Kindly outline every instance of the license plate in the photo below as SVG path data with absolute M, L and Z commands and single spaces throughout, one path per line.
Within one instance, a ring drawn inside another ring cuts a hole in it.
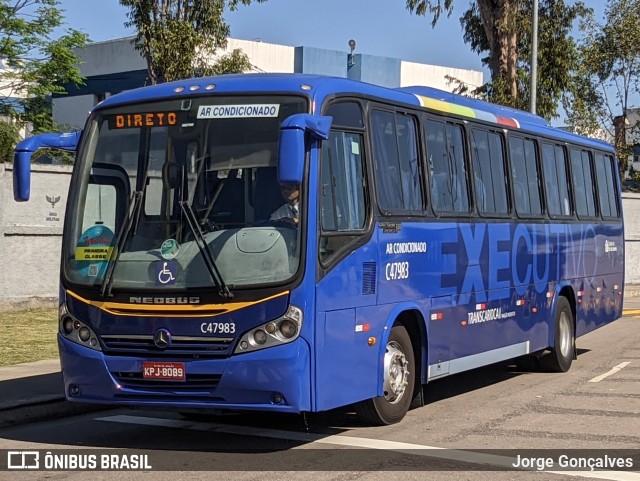
M 186 381 L 186 373 L 185 364 L 181 362 L 143 362 L 143 379 L 152 380 Z

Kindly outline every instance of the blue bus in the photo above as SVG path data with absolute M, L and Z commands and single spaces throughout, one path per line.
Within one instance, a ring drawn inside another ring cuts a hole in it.
M 61 267 L 58 340 L 66 395 L 70 401 L 191 410 L 256 410 L 292 413 L 315 412 L 353 405 L 364 421 L 381 425 L 399 422 L 411 407 L 423 405 L 423 386 L 432 380 L 522 355 L 536 358 L 543 369 L 566 372 L 576 357 L 575 339 L 622 316 L 624 243 L 618 168 L 612 146 L 553 128 L 538 116 L 425 87 L 391 89 L 340 78 L 294 74 L 248 74 L 184 80 L 130 91 L 110 97 L 93 108 L 82 132 L 34 136 L 18 145 L 15 156 L 14 196 L 19 202 L 29 198 L 29 160 L 37 148 L 54 147 L 77 151 L 64 223 Z

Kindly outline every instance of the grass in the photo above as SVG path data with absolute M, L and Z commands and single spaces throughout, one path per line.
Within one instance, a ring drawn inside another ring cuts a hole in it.
M 58 314 L 57 309 L 37 309 L 18 311 L 0 312 L 0 332 L 2 332 L 2 340 L 0 344 L 0 366 L 4 366 L 58 357 L 58 353 L 56 336 L 58 329 L 57 318 Z

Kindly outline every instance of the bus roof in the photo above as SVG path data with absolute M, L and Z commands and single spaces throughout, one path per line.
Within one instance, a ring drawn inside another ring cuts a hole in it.
M 112 96 L 96 106 L 95 110 L 131 103 L 173 98 L 195 97 L 209 94 L 254 92 L 296 93 L 311 97 L 317 105 L 321 105 L 326 97 L 341 94 L 349 94 L 373 97 L 389 102 L 417 106 L 451 115 L 493 123 L 498 127 L 519 129 L 563 141 L 577 143 L 587 146 L 612 151 L 612 146 L 604 141 L 588 138 L 550 126 L 545 119 L 527 112 L 425 86 L 402 87 L 393 89 L 350 79 L 310 74 L 262 73 L 260 74 L 237 74 L 185 79 L 136 89 Z

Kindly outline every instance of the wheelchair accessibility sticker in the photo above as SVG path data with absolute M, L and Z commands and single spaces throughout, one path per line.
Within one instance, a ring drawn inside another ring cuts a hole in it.
M 178 263 L 173 261 L 162 261 L 155 263 L 156 279 L 155 277 L 156 285 L 175 285 L 178 273 Z

